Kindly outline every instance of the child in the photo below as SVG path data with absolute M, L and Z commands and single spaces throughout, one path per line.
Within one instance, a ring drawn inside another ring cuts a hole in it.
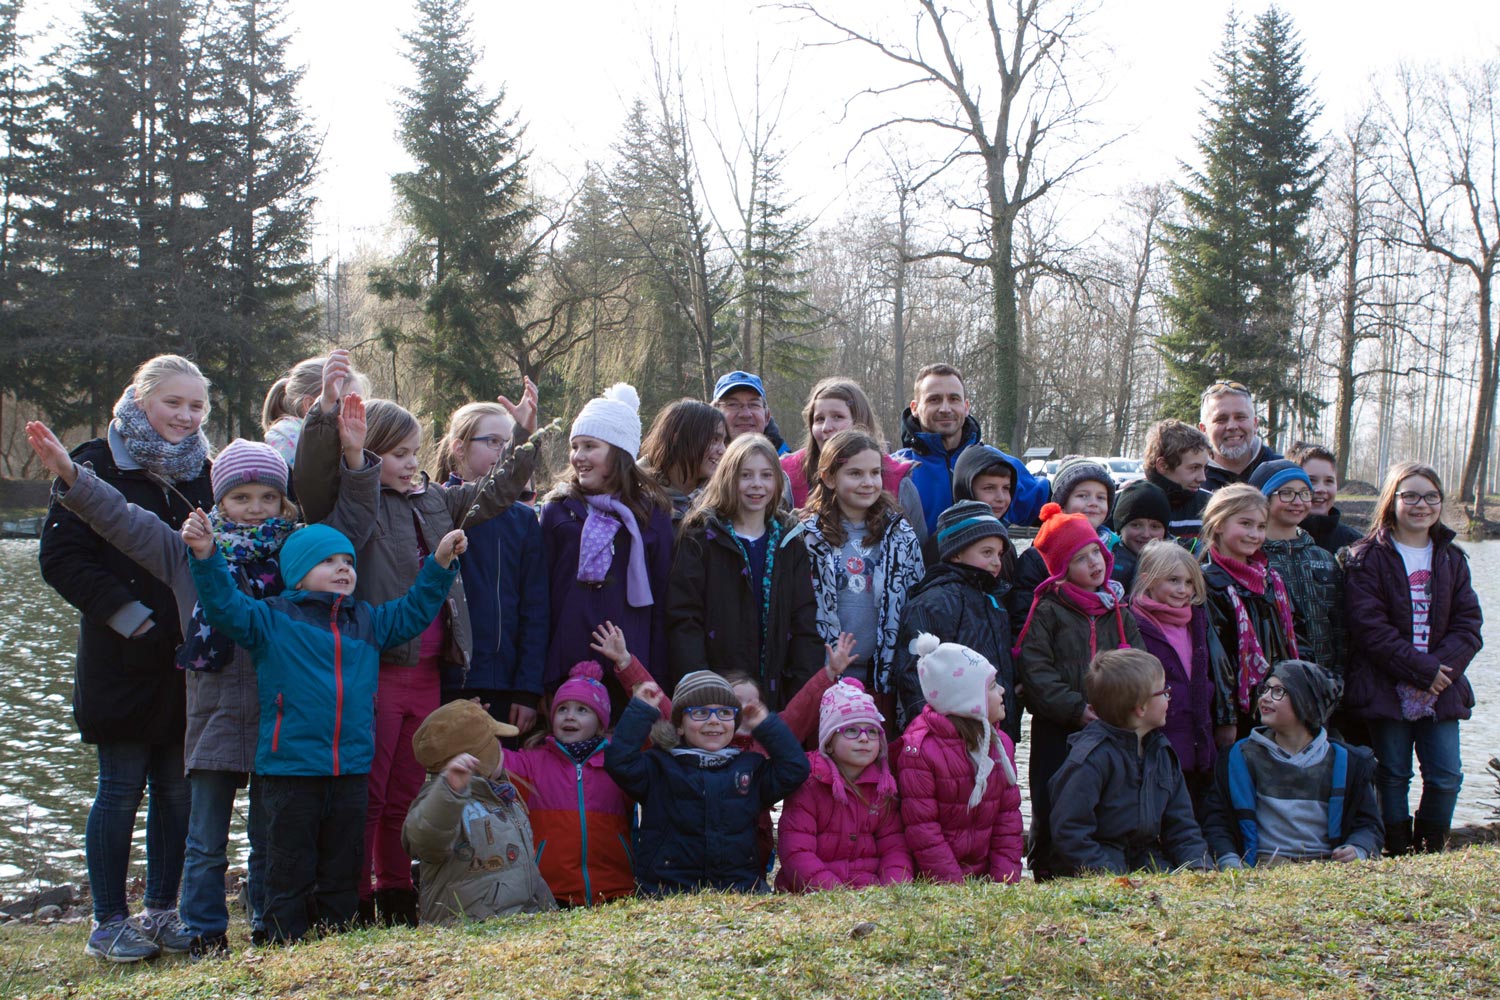
M 635 885 L 630 853 L 632 802 L 604 771 L 604 754 L 609 742 L 610 697 L 602 682 L 603 668 L 594 660 L 578 663 L 551 698 L 551 732 L 540 747 L 507 752 L 508 768 L 526 800 L 536 841 L 536 855 L 543 877 L 559 904 L 585 906 L 634 893 Z M 623 686 L 630 688 L 651 678 L 627 649 L 623 632 L 607 621 L 593 632 L 592 648 L 611 664 Z
M 1067 758 L 1050 781 L 1052 856 L 1058 874 L 1110 873 L 1118 875 L 1138 870 L 1168 871 L 1183 867 L 1212 871 L 1213 864 L 1198 825 L 1175 753 L 1161 730 L 1166 722 L 1171 694 L 1161 665 L 1153 655 L 1133 648 L 1101 652 L 1090 665 L 1086 680 L 1087 699 L 1098 717 L 1070 738 Z
M 375 689 L 382 651 L 409 641 L 430 625 L 457 576 L 456 558 L 464 549 L 463 531 L 448 532 L 424 564 L 413 587 L 398 600 L 375 606 L 352 597 L 357 581 L 354 545 L 327 524 L 296 530 L 281 548 L 280 568 L 286 590 L 278 596 L 257 602 L 237 589 L 216 546 L 207 516 L 198 509 L 183 526 L 183 537 L 195 555 L 190 567 L 207 623 L 252 653 L 258 675 L 259 737 L 255 768 L 264 795 L 268 856 L 265 927 L 272 941 L 295 941 L 307 933 L 311 920 L 323 928 L 344 928 L 357 916 L 359 855 L 352 847 L 364 825 L 367 776 L 375 751 L 374 728 Z
M 1274 661 L 1297 658 L 1292 605 L 1281 577 L 1270 565 L 1263 548 L 1268 506 L 1264 494 L 1246 482 L 1218 489 L 1205 507 L 1200 541 L 1205 545 L 1202 559 L 1210 627 L 1230 662 L 1225 678 L 1228 688 L 1223 694 L 1235 708 L 1235 729 L 1231 732 L 1226 724 L 1216 729 L 1216 743 L 1222 750 L 1249 733 L 1254 723 L 1254 694 Z
M 224 889 L 230 821 L 237 790 L 250 780 L 256 751 L 258 705 L 254 666 L 249 654 L 205 623 L 190 573 L 191 554 L 179 534 L 157 515 L 132 503 L 89 468 L 75 465 L 50 430 L 38 422 L 26 426 L 33 449 L 66 488 L 59 501 L 104 539 L 172 589 L 180 621 L 190 622 L 176 661 L 186 672 L 187 706 L 185 762 L 191 794 L 180 908 L 181 921 L 192 935 L 187 951 L 198 957 L 227 954 L 228 917 Z M 286 500 L 288 468 L 271 446 L 238 438 L 221 451 L 210 473 L 215 503 L 209 514 L 216 544 L 227 561 L 236 586 L 252 598 L 275 597 L 282 589 L 277 560 L 282 545 L 298 525 L 296 508 Z M 262 929 L 265 844 L 258 783 L 250 782 L 248 884 L 252 927 Z M 350 488 L 374 489 L 372 470 L 349 474 Z M 355 406 L 346 410 L 360 420 Z
M 1147 481 L 1141 480 L 1127 484 L 1119 493 L 1112 518 L 1120 536 L 1111 549 L 1114 560 L 1112 579 L 1120 583 L 1127 593 L 1131 590 L 1140 552 L 1149 542 L 1167 537 L 1167 528 L 1171 515 L 1166 494 L 1161 488 Z
M 1351 747 L 1329 736 L 1325 722 L 1338 697 L 1336 680 L 1318 664 L 1291 659 L 1276 663 L 1261 687 L 1258 700 L 1262 724 L 1221 758 L 1203 828 L 1220 868 L 1255 867 L 1259 861 L 1330 858 L 1339 862 L 1378 857 L 1384 835 L 1374 786 L 1375 760 L 1369 749 Z
M 920 714 L 924 702 L 912 641 L 924 632 L 936 635 L 941 640 L 970 648 L 995 666 L 1005 701 L 1005 715 L 1000 727 L 1014 743 L 1021 737 L 1020 709 L 1015 689 L 1011 622 L 1003 602 L 1008 586 L 1003 577 L 1004 553 L 1008 545 L 1007 529 L 988 505 L 970 499 L 956 503 L 940 515 L 932 540 L 936 542 L 938 559 L 908 594 L 895 649 L 894 676 L 899 720 L 903 729 Z
M 1004 453 L 988 445 L 977 444 L 965 449 L 955 464 L 953 476 L 954 501 L 978 501 L 986 504 L 1007 532 L 1002 541 L 1002 560 L 999 578 L 1009 584 L 1016 579 L 1018 552 L 1008 536 L 1007 516 L 1012 505 L 1017 476 L 1016 468 Z M 938 561 L 937 546 L 934 538 L 929 538 L 923 548 L 929 563 Z M 1008 713 L 1007 720 L 1015 717 Z
M 1033 715 L 1029 769 L 1032 809 L 1031 867 L 1037 879 L 1051 878 L 1048 782 L 1068 754 L 1067 738 L 1097 717 L 1088 702 L 1083 681 L 1096 653 L 1117 648 L 1139 648 L 1142 643 L 1134 617 L 1123 606 L 1123 589 L 1109 577 L 1112 558 L 1092 519 L 1083 514 L 1068 514 L 1050 502 L 1041 510 L 1042 525 L 1031 548 L 1044 560 L 1049 575 L 1037 589 L 1033 604 L 1017 638 L 1016 653 L 1022 700 Z
M 869 685 L 878 703 L 894 704 L 891 672 L 901 617 L 909 589 L 921 579 L 924 569 L 918 538 L 882 485 L 882 454 L 876 441 L 861 430 L 844 430 L 830 437 L 821 450 L 817 479 L 802 520 L 817 604 L 817 626 L 824 643 L 834 643 L 840 633 L 854 634 L 856 660 L 846 675 Z
M 781 464 L 791 486 L 790 502 L 793 507 L 803 508 L 818 479 L 823 448 L 834 435 L 844 430 L 858 429 L 877 441 L 884 440 L 880 424 L 862 387 L 854 380 L 833 377 L 823 379 L 813 386 L 802 412 L 806 433 L 803 448 L 781 457 Z M 883 488 L 894 496 L 898 494 L 909 479 L 913 463 L 899 460 L 881 451 L 881 482 Z
M 1339 488 L 1336 456 L 1329 450 L 1316 444 L 1293 449 L 1287 457 L 1301 466 L 1311 482 L 1312 498 L 1309 512 L 1300 526 L 1311 535 L 1320 547 L 1335 555 L 1361 538 L 1359 531 L 1341 520 L 1341 512 L 1335 505 Z
M 668 648 L 674 678 L 708 667 L 722 674 L 740 671 L 755 679 L 778 710 L 820 667 L 823 653 L 816 626 L 816 610 L 807 550 L 801 542 L 802 526 L 778 509 L 783 478 L 773 445 L 760 434 L 742 434 L 734 439 L 698 502 L 684 519 L 670 578 L 668 608 Z
M 442 701 L 477 697 L 497 720 L 511 723 L 524 733 L 532 728 L 541 696 L 548 627 L 548 585 L 540 525 L 534 508 L 518 501 L 492 519 L 476 523 L 472 518 L 466 528 L 470 546 L 460 567 L 473 635 L 472 654 L 466 675 L 458 665 L 446 664 L 441 677 Z M 479 482 L 492 470 L 511 441 L 514 421 L 498 403 L 480 402 L 462 405 L 449 420 L 449 429 L 439 445 L 439 479 L 448 488 Z
M 913 642 L 926 705 L 901 738 L 896 762 L 901 814 L 917 874 L 939 882 L 960 882 L 970 876 L 988 877 L 996 882 L 1016 882 L 1020 880 L 1023 845 L 1020 794 L 1015 772 L 1013 743 L 996 725 L 1004 718 L 1004 699 L 993 665 L 965 646 L 940 642 L 936 636 L 924 633 Z
M 561 684 L 574 663 L 591 658 L 589 639 L 593 629 L 607 619 L 621 628 L 634 652 L 654 678 L 665 678 L 669 671 L 666 626 L 673 543 L 671 507 L 660 486 L 642 472 L 635 462 L 641 435 L 638 396 L 632 387 L 620 382 L 583 406 L 570 431 L 569 470 L 542 506 L 542 533 L 550 587 L 550 622 L 544 686 L 549 692 Z M 606 678 L 617 714 L 629 695 Z
M 289 467 L 294 460 L 305 414 L 322 393 L 325 369 L 332 365 L 335 377 L 339 379 L 338 393 L 357 392 L 362 395 L 368 395 L 368 379 L 353 370 L 349 363 L 348 351 L 340 349 L 332 352 L 330 356 L 305 359 L 286 371 L 268 390 L 263 404 L 262 421 L 265 443 L 275 449 Z
M 183 771 L 184 675 L 173 665 L 182 630 L 173 593 L 164 582 L 147 577 L 130 557 L 104 540 L 58 501 L 49 508 L 38 551 L 42 576 L 65 600 L 80 610 L 72 707 L 82 743 L 96 746 L 99 783 L 89 813 L 84 842 L 95 926 L 86 943 L 87 954 L 115 962 L 132 962 L 189 949 L 191 934 L 178 917 L 178 892 L 190 811 L 190 788 Z M 194 506 L 211 506 L 210 447 L 201 425 L 209 411 L 209 383 L 194 363 L 177 355 L 161 355 L 142 363 L 117 402 L 106 436 L 79 445 L 70 456 L 80 466 L 88 465 L 127 499 L 176 529 Z M 144 795 L 147 799 L 148 825 L 155 832 L 146 841 L 145 914 L 128 920 L 127 879 L 137 814 Z
M 1065 460 L 1051 480 L 1052 500 L 1064 514 L 1078 514 L 1087 518 L 1107 552 L 1118 543 L 1118 536 L 1106 526 L 1115 498 L 1115 488 L 1111 477 L 1102 464 L 1074 456 Z M 1006 598 L 1008 611 L 1013 622 L 1027 620 L 1037 589 L 1050 574 L 1045 561 L 1034 545 L 1019 557 L 1014 584 Z M 1080 666 L 1079 680 L 1081 685 L 1082 671 L 1087 665 Z
M 375 400 L 367 403 L 367 450 L 380 457 L 380 491 L 363 511 L 337 510 L 321 518 L 351 538 L 362 568 L 356 596 L 375 604 L 392 600 L 410 587 L 423 558 L 435 549 L 440 537 L 457 526 L 478 525 L 502 513 L 522 493 L 531 475 L 535 452 L 527 441 L 536 428 L 536 387 L 528 381 L 521 405 L 511 407 L 517 423 L 511 448 L 480 483 L 453 486 L 431 483 L 418 466 L 423 431 L 413 415 L 393 401 Z M 410 859 L 401 846 L 401 831 L 408 808 L 424 780 L 425 771 L 412 755 L 411 739 L 418 725 L 440 704 L 443 669 L 465 673 L 473 653 L 471 619 L 461 578 L 426 631 L 401 647 L 386 651 L 381 663 L 376 717 L 375 756 L 369 770 L 368 817 L 365 839 L 365 871 L 369 875 L 361 885 L 361 921 L 372 920 L 378 910 L 382 923 L 415 926 L 418 898 L 412 880 Z M 331 392 L 339 377 L 332 363 L 325 371 L 325 393 L 307 415 L 293 472 L 300 496 L 321 491 L 338 478 L 337 403 Z M 345 460 L 352 469 L 359 458 L 346 453 Z
M 698 400 L 683 398 L 659 411 L 641 445 L 640 468 L 662 488 L 670 500 L 674 528 L 680 523 L 724 457 L 728 441 L 728 426 L 723 412 Z
M 629 703 L 605 752 L 605 769 L 641 807 L 635 869 L 640 893 L 651 896 L 706 889 L 747 892 L 769 892 L 756 843 L 757 816 L 793 791 L 809 776 L 809 764 L 794 735 L 758 701 L 743 710 L 754 737 L 769 752 L 769 757 L 730 746 L 742 708 L 726 680 L 707 670 L 690 673 L 680 681 L 673 693 L 670 724 L 657 722 L 663 693 L 654 682 L 643 685 Z M 649 734 L 656 746 L 642 751 Z
M 1206 587 L 1200 567 L 1191 554 L 1173 541 L 1149 542 L 1142 551 L 1131 595 L 1130 609 L 1137 622 L 1145 650 L 1157 658 L 1164 670 L 1170 695 L 1163 733 L 1175 752 L 1195 808 L 1199 815 L 1212 776 L 1216 755 L 1215 722 L 1233 723 L 1232 704 L 1215 695 L 1229 686 L 1216 683 L 1216 671 L 1226 669 L 1226 660 L 1207 626 Z
M 1312 537 L 1298 526 L 1310 511 L 1311 483 L 1304 470 L 1294 462 L 1281 459 L 1260 464 L 1249 480 L 1268 500 L 1267 538 L 1262 547 L 1271 568 L 1282 578 L 1292 605 L 1294 628 L 1298 652 L 1330 672 L 1342 690 L 1347 640 L 1343 616 L 1343 574 L 1334 557 L 1316 544 Z
M 1367 720 L 1375 756 L 1388 853 L 1400 854 L 1410 850 L 1443 851 L 1462 779 L 1458 722 L 1470 717 L 1475 698 L 1465 671 L 1482 645 L 1482 616 L 1465 553 L 1454 544 L 1454 532 L 1442 523 L 1443 485 L 1433 468 L 1404 462 L 1390 469 L 1381 491 L 1370 534 L 1349 549 L 1345 559 L 1345 616 L 1354 623 L 1344 699 L 1346 710 L 1357 719 Z M 1423 788 L 1414 826 L 1407 805 L 1414 749 L 1421 766 Z
M 403 846 L 419 863 L 423 923 L 441 924 L 555 910 L 556 904 L 536 865 L 531 826 L 515 786 L 508 781 L 499 738 L 517 736 L 514 726 L 494 720 L 481 705 L 461 699 L 431 712 L 413 736 L 413 754 L 430 775 L 409 809 L 403 827 Z
M 794 892 L 841 887 L 857 888 L 910 881 L 913 864 L 906 843 L 896 796 L 896 783 L 889 767 L 883 717 L 857 680 L 834 684 L 822 697 L 817 750 L 807 754 L 812 776 L 785 801 L 779 826 L 781 863 L 776 884 L 778 891 Z
M 1196 427 L 1176 419 L 1165 419 L 1153 425 L 1148 433 L 1143 459 L 1147 480 L 1163 490 L 1169 502 L 1170 518 L 1167 527 L 1170 536 L 1188 546 L 1190 551 L 1197 551 L 1196 540 L 1201 529 L 1202 515 L 1210 494 L 1201 488 L 1207 477 L 1206 472 L 1212 446 L 1207 436 Z

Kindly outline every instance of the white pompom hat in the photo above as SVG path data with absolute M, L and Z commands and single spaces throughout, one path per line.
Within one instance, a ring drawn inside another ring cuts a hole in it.
M 583 408 L 573 423 L 570 432 L 570 439 L 579 436 L 593 437 L 622 449 L 634 459 L 638 456 L 641 438 L 641 422 L 639 414 L 639 397 L 634 387 L 621 381 L 609 387 L 598 397 L 589 401 Z
M 918 657 L 917 670 L 924 697 L 929 707 L 939 714 L 973 719 L 983 724 L 985 743 L 968 753 L 975 767 L 975 784 L 968 802 L 969 809 L 977 806 L 985 794 L 988 779 L 997 761 L 990 751 L 999 741 L 995 727 L 989 722 L 987 710 L 988 689 L 997 675 L 994 665 L 970 648 L 956 643 L 941 642 L 934 634 L 922 633 L 909 642 L 909 651 Z M 1017 785 L 1014 768 L 1002 743 L 997 755 L 1007 786 Z

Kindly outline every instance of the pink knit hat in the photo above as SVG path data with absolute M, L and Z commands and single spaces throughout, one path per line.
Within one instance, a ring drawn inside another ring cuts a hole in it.
M 579 702 L 593 711 L 598 718 L 601 730 L 608 727 L 611 717 L 611 704 L 608 692 L 602 682 L 604 674 L 601 665 L 595 661 L 580 661 L 570 670 L 568 678 L 557 690 L 552 700 L 554 717 L 557 707 L 566 701 Z
M 213 497 L 216 504 L 232 489 L 246 484 L 257 483 L 269 486 L 286 495 L 289 475 L 287 463 L 271 445 L 239 438 L 233 441 L 214 458 L 210 474 Z
M 843 727 L 863 723 L 872 724 L 879 732 L 880 754 L 869 767 L 878 769 L 877 796 L 892 796 L 897 793 L 897 787 L 887 761 L 888 748 L 883 726 L 884 718 L 878 710 L 872 697 L 866 693 L 862 684 L 857 679 L 849 678 L 837 682 L 827 689 L 821 698 L 818 738 L 818 752 L 833 762 L 827 748 L 834 734 Z M 844 780 L 834 780 L 831 784 L 833 796 L 838 803 L 844 804 L 847 800 Z

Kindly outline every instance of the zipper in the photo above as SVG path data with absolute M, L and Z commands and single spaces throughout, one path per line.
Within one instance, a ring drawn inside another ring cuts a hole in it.
M 583 764 L 575 762 L 578 808 L 581 836 L 582 849 L 581 856 L 581 869 L 583 877 L 586 904 L 592 905 L 593 900 L 591 886 L 591 881 L 588 869 L 588 836 L 584 798 L 583 774 L 584 776 Z
M 278 751 L 279 737 L 283 716 L 283 695 L 279 692 L 276 698 L 276 721 L 273 730 L 273 737 L 271 745 L 271 750 L 273 754 Z
M 502 606 L 500 587 L 501 574 L 496 571 L 494 593 L 497 612 L 497 620 L 500 616 L 498 611 Z M 496 544 L 496 567 L 504 565 L 504 558 L 503 543 L 497 533 Z M 496 627 L 496 642 L 494 652 L 498 654 L 503 646 L 503 628 Z M 471 612 L 471 637 L 473 632 L 472 617 Z
M 330 626 L 334 641 L 335 714 L 333 728 L 332 751 L 332 772 L 335 777 L 340 775 L 339 749 L 342 715 L 343 689 L 342 664 L 342 649 L 341 634 L 337 623 L 337 619 L 343 595 L 337 595 L 332 603 L 330 617 Z

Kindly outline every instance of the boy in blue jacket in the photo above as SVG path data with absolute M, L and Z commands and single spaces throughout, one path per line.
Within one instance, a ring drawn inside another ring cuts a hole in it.
M 345 535 L 326 525 L 311 525 L 292 533 L 281 550 L 280 570 L 287 588 L 277 597 L 257 602 L 240 591 L 231 578 L 205 513 L 196 509 L 184 523 L 181 535 L 193 554 L 190 567 L 206 621 L 253 655 L 259 687 L 260 721 L 255 768 L 267 814 L 266 932 L 273 941 L 296 941 L 315 923 L 320 930 L 346 927 L 356 914 L 368 775 L 372 760 L 374 699 L 381 652 L 419 636 L 436 617 L 457 574 L 456 558 L 467 545 L 461 529 L 447 533 L 405 596 L 377 607 L 352 598 L 356 577 L 353 545 Z

